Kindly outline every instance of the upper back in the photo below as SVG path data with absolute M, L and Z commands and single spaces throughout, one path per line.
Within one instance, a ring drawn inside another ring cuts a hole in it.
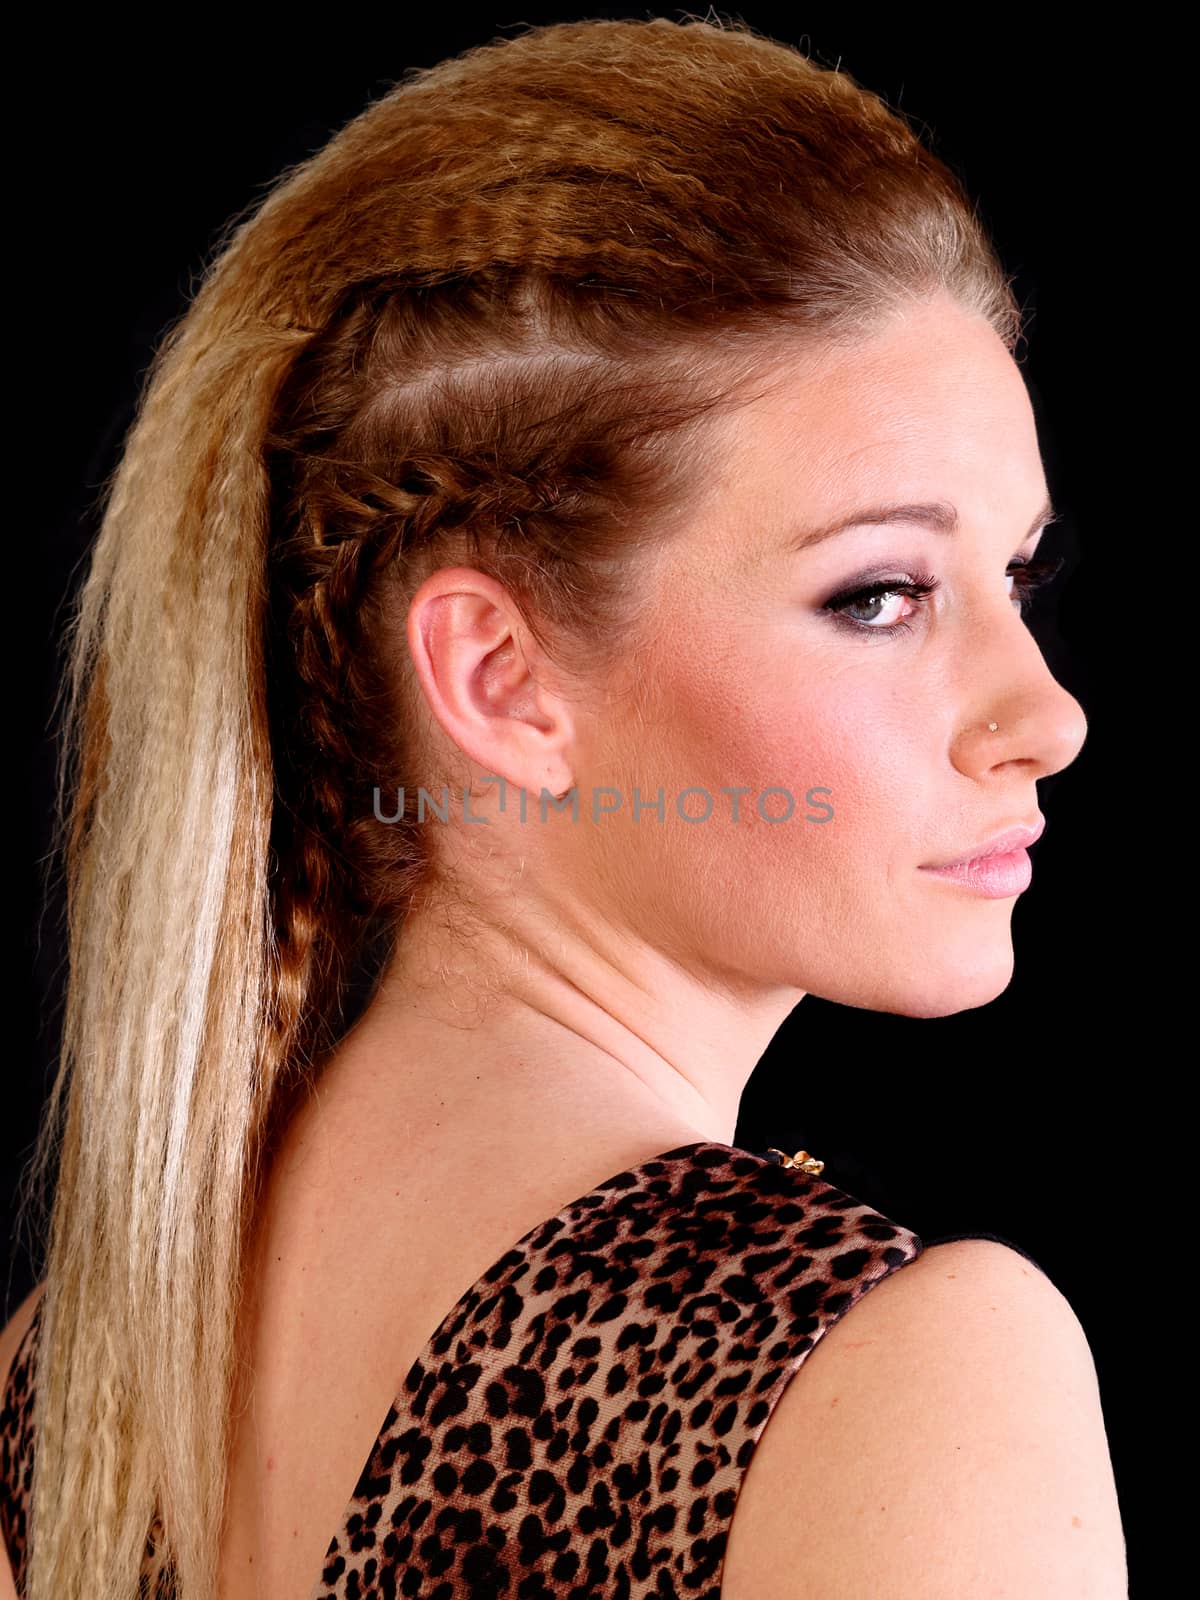
M 915 1234 L 823 1180 L 720 1145 L 698 1143 L 616 1175 L 526 1234 L 455 1303 L 402 1377 L 339 1523 L 320 1522 L 330 1536 L 320 1577 L 307 1559 L 295 1563 L 312 1595 L 346 1600 L 388 1577 L 398 1592 L 488 1595 L 540 1579 L 547 1593 L 699 1596 L 701 1600 L 779 1600 L 810 1592 L 828 1600 L 972 1593 L 950 1560 L 946 1589 L 924 1587 L 896 1556 L 928 1562 L 941 1542 L 968 1551 L 979 1511 L 962 1492 L 948 1526 L 919 1518 L 922 1506 L 947 1504 L 941 1474 L 966 1462 L 976 1491 L 1003 1486 L 1004 1461 L 983 1449 L 1026 1360 L 1040 1405 L 1047 1374 L 1069 1375 L 1078 1401 L 1081 1335 L 1058 1291 L 1011 1249 L 970 1241 L 925 1250 Z M 324 1372 L 327 1422 L 349 1428 L 354 1402 Z M 1102 1491 L 1083 1505 L 1088 1550 L 1113 1522 Z M 306 1399 L 291 1368 L 292 1447 L 303 1451 Z M 224 1592 L 232 1599 L 259 1593 L 257 1575 L 231 1563 Z M 968 1402 L 967 1431 L 951 1439 L 955 1405 Z M 14 1462 L 3 1490 L 19 1499 L 22 1469 Z M 879 1587 L 879 1559 L 896 1577 L 893 1591 Z M 259 1491 L 245 1473 L 234 1480 L 243 1499 Z M 377 1414 L 352 1419 L 360 1434 L 373 1432 Z
M 616 1174 L 538 1225 L 498 1256 L 444 1317 L 391 1385 L 388 1415 L 359 1415 L 359 1368 L 386 1363 L 353 1295 L 322 1279 L 342 1325 L 341 1368 L 287 1366 L 273 1417 L 290 1401 L 291 1430 L 273 1446 L 278 1466 L 323 1495 L 320 1434 L 306 1429 L 305 1407 L 320 1394 L 319 1423 L 371 1438 L 350 1498 L 328 1497 L 329 1515 L 279 1501 L 275 1532 L 284 1540 L 294 1522 L 323 1563 L 296 1562 L 313 1596 L 366 1594 L 388 1568 L 399 1592 L 489 1593 L 541 1579 L 549 1591 L 647 1596 L 676 1592 L 716 1600 L 729 1525 L 746 1466 L 779 1396 L 819 1340 L 878 1282 L 920 1254 L 918 1236 L 820 1178 L 720 1144 L 698 1142 Z M 251 1573 L 229 1545 L 225 1592 L 232 1600 L 257 1593 L 259 1560 Z M 234 1471 L 233 1492 L 250 1521 L 267 1472 Z M 267 1578 L 264 1593 L 291 1594 Z M 380 1297 L 401 1298 L 402 1280 Z
M 728 1532 L 747 1464 L 781 1394 L 821 1338 L 876 1284 L 920 1254 L 918 1236 L 823 1180 L 721 1144 L 699 1143 L 667 1153 L 608 1180 L 526 1235 L 458 1303 L 414 1363 L 360 1479 L 344 1527 L 331 1543 L 320 1595 L 342 1600 L 368 1591 L 388 1562 L 414 1593 L 484 1594 L 539 1592 L 594 1596 L 718 1596 Z

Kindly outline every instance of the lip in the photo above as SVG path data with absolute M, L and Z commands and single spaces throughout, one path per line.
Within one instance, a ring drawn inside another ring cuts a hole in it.
M 1028 889 L 1032 876 L 1032 867 L 1026 847 L 1040 837 L 1045 821 L 1039 814 L 1038 822 L 1009 828 L 982 844 L 966 857 L 943 865 L 922 867 L 924 872 L 956 887 L 989 899 L 1012 898 Z
M 1042 834 L 1045 824 L 1045 818 L 1039 813 L 1035 821 L 1009 827 L 978 846 L 970 847 L 963 853 L 940 863 L 923 864 L 922 870 L 941 871 L 966 868 L 977 862 L 1022 851 L 1035 842 Z

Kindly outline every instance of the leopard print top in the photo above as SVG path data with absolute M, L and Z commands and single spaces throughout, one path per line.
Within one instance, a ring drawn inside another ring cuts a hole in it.
M 308 1600 L 659 1600 L 719 1600 L 723 1558 L 742 1478 L 782 1391 L 820 1339 L 878 1282 L 922 1253 L 918 1236 L 817 1175 L 735 1147 L 702 1141 L 679 1147 L 608 1179 L 524 1235 L 451 1308 L 412 1367 L 378 1434 Z M 26 1515 L 31 1474 L 30 1411 L 40 1315 L 36 1313 L 14 1358 L 0 1414 L 0 1521 L 20 1594 L 24 1593 Z M 172 1600 L 171 1571 L 157 1520 L 148 1535 L 139 1600 Z

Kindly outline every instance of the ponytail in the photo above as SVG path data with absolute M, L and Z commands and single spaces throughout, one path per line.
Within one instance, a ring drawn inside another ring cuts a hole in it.
M 1014 344 L 1020 323 L 1005 277 L 957 180 L 875 95 L 740 24 L 655 20 L 540 27 L 407 76 L 228 227 L 190 307 L 158 347 L 105 501 L 101 531 L 71 625 L 58 796 L 68 896 L 69 978 L 61 1055 L 28 1181 L 44 1188 L 58 1159 L 39 1324 L 26 1580 L 28 1600 L 132 1600 L 144 1572 L 175 1600 L 213 1600 L 251 1228 L 274 1132 L 346 1028 L 348 999 L 372 937 L 384 951 L 435 865 L 415 827 L 379 825 L 370 794 L 424 781 L 416 700 L 399 621 L 423 573 L 466 559 L 510 586 L 536 630 L 598 661 L 630 649 L 640 619 L 636 551 L 670 535 L 702 488 L 707 423 L 798 340 L 855 336 L 904 300 L 948 291 Z

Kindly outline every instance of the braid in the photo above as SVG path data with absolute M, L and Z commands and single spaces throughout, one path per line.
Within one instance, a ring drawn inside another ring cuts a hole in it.
M 363 652 L 362 603 L 376 571 L 394 550 L 403 524 L 397 515 L 370 514 L 364 501 L 353 502 L 337 537 L 323 537 L 319 527 L 285 540 L 276 553 L 278 621 L 272 635 L 277 654 L 285 654 L 284 670 L 273 672 L 282 705 L 275 727 L 278 786 L 273 841 L 273 897 L 278 948 L 278 1026 L 289 1047 L 285 1053 L 308 1060 L 336 1038 L 334 1010 L 366 918 L 378 907 L 353 856 L 359 772 L 370 751 L 364 750 L 361 705 L 374 703 L 380 685 L 362 681 L 371 675 Z
M 384 731 L 404 719 L 389 687 L 373 626 L 380 579 L 456 528 L 468 529 L 473 539 L 515 523 L 562 498 L 537 470 L 525 475 L 497 471 L 492 462 L 424 453 L 411 457 L 396 483 L 361 465 L 310 456 L 302 459 L 303 489 L 295 528 L 278 542 L 273 553 L 274 662 L 270 674 L 279 701 L 273 718 L 278 786 L 273 834 L 275 923 L 277 936 L 277 1027 L 284 1056 L 309 1061 L 334 1044 L 346 1020 L 341 1007 L 351 968 L 375 918 L 388 926 L 403 912 L 428 865 L 411 826 L 381 827 L 366 802 L 396 760 L 395 743 Z
M 394 685 L 395 662 L 387 662 L 380 614 L 387 598 L 397 607 L 435 549 L 439 562 L 452 558 L 456 541 L 477 565 L 497 573 L 551 621 L 573 586 L 562 574 L 572 564 L 556 519 L 579 514 L 588 503 L 589 484 L 608 470 L 602 453 L 576 443 L 574 461 L 565 461 L 558 437 L 529 442 L 519 472 L 503 461 L 492 438 L 463 437 L 416 449 L 370 442 L 371 384 L 360 379 L 340 390 L 341 374 L 363 370 L 369 348 L 394 305 L 365 294 L 305 352 L 276 403 L 276 425 L 265 438 L 273 501 L 267 575 L 267 677 L 276 789 L 272 823 L 271 890 L 275 936 L 274 1027 L 276 1059 L 303 1066 L 333 1046 L 344 1027 L 346 987 L 374 924 L 392 933 L 429 871 L 428 844 L 408 815 L 381 827 L 371 804 L 373 790 L 411 792 L 415 740 L 407 706 Z
M 374 923 L 394 937 L 414 895 L 432 874 L 427 837 L 407 813 L 382 827 L 371 803 L 373 791 L 412 793 L 418 743 L 412 705 L 397 683 L 404 662 L 388 658 L 389 619 L 432 567 L 464 559 L 504 584 L 518 599 L 532 636 L 545 647 L 556 627 L 571 631 L 576 655 L 606 659 L 623 633 L 627 642 L 638 597 L 621 576 L 631 544 L 629 506 L 648 519 L 665 514 L 689 473 L 684 451 L 669 459 L 655 447 L 657 432 L 682 433 L 722 400 L 722 389 L 697 383 L 697 393 L 681 402 L 678 375 L 660 350 L 657 377 L 609 361 L 588 374 L 575 351 L 523 349 L 521 332 L 499 345 L 489 371 L 409 368 L 399 402 L 395 372 L 398 352 L 412 336 L 413 298 L 396 284 L 365 286 L 299 357 L 279 395 L 264 443 L 273 503 L 267 565 L 267 686 L 276 786 L 272 825 L 271 888 L 275 933 L 276 1058 L 303 1066 L 334 1045 L 344 1029 L 346 989 Z M 420 337 L 433 337 L 441 317 L 462 329 L 462 298 L 451 288 L 420 291 Z M 530 429 L 534 394 L 561 387 L 567 362 L 576 392 Z M 485 297 L 479 316 L 495 342 L 497 304 Z M 701 365 L 693 343 L 685 359 L 698 378 Z M 737 365 L 718 351 L 727 373 Z

